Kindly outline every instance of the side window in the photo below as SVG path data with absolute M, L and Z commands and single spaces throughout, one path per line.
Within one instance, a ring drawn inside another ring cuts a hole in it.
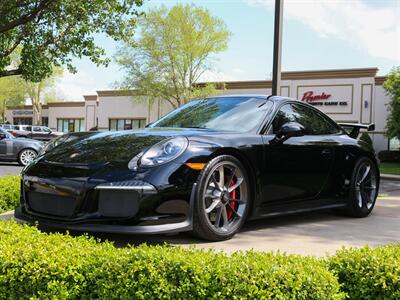
M 340 132 L 340 129 L 332 122 L 328 119 L 321 113 L 303 105 L 299 105 L 293 104 L 293 110 L 297 112 L 298 119 L 297 122 L 301 124 L 305 127 L 305 133 L 308 135 L 323 135 L 336 134 Z
M 286 104 L 281 107 L 275 116 L 273 121 L 272 124 L 272 131 L 275 135 L 279 130 L 285 123 L 292 122 L 297 122 L 297 117 L 296 119 L 295 113 L 292 108 L 292 105 L 288 104 Z
M 273 128 L 273 133 L 275 133 L 280 129 L 282 125 L 288 122 L 296 122 L 304 126 L 306 135 L 317 135 L 336 134 L 341 132 L 340 128 L 324 116 L 323 114 L 316 111 L 303 105 L 291 104 L 287 104 L 282 106 L 275 117 L 272 124 Z
M 33 127 L 33 131 L 36 132 L 41 132 L 41 128 L 39 127 Z

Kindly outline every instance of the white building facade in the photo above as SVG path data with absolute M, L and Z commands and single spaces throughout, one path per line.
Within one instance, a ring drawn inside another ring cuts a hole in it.
M 375 131 L 370 133 L 376 151 L 386 150 L 389 146 L 389 140 L 383 135 L 387 117 L 387 104 L 390 99 L 385 93 L 382 85 L 386 77 L 376 77 L 377 68 L 330 70 L 290 72 L 282 72 L 280 95 L 286 96 L 310 103 L 339 122 L 360 123 L 366 124 L 376 123 Z M 84 101 L 55 102 L 43 105 L 42 114 L 42 123 L 54 130 L 66 132 L 73 131 L 85 131 L 95 128 L 99 130 L 124 130 L 142 128 L 149 122 L 153 122 L 173 109 L 168 103 L 157 101 L 150 106 L 144 96 L 140 96 L 131 91 L 107 90 L 109 91 L 97 91 L 97 95 L 84 95 Z M 267 80 L 255 81 L 223 82 L 214 83 L 221 89 L 220 94 L 270 94 L 272 82 Z M 7 120 L 13 124 L 32 124 L 32 106 L 14 106 L 7 109 Z

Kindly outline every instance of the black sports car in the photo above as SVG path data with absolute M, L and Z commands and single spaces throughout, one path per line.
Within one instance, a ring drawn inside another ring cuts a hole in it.
M 63 136 L 50 143 L 39 157 L 22 171 L 21 208 L 15 211 L 16 218 L 45 225 L 77 230 L 128 233 L 158 233 L 187 231 L 191 230 L 204 239 L 216 241 L 231 238 L 240 228 L 246 220 L 281 214 L 328 208 L 339 208 L 354 217 L 365 217 L 372 211 L 378 194 L 379 174 L 374 152 L 368 144 L 356 139 L 360 128 L 369 127 L 361 124 L 346 124 L 351 130 L 350 134 L 323 113 L 311 106 L 292 99 L 275 96 L 242 95 L 213 97 L 193 101 L 170 113 L 143 130 L 138 131 L 77 133 Z

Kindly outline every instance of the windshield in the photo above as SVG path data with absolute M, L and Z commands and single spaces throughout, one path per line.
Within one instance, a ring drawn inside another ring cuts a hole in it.
M 196 128 L 220 130 L 243 132 L 247 132 L 255 129 L 272 106 L 272 102 L 260 97 L 251 97 L 238 96 L 234 97 L 222 97 L 208 98 L 199 100 L 195 100 L 171 112 L 149 127 Z
M 4 134 L 7 138 L 11 139 L 15 138 L 14 136 L 7 131 L 1 128 L 0 129 L 0 133 Z

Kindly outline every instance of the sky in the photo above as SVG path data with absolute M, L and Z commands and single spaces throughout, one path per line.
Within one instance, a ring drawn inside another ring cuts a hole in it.
M 293 71 L 356 68 L 375 67 L 379 68 L 378 75 L 386 75 L 394 65 L 400 65 L 400 0 L 285 0 L 284 9 L 282 51 L 282 71 Z M 179 3 L 193 3 L 208 9 L 211 14 L 222 19 L 232 33 L 227 50 L 217 55 L 213 70 L 205 73 L 201 81 L 238 81 L 270 79 L 272 70 L 273 30 L 274 0 L 195 0 L 191 1 L 161 0 L 147 0 L 138 11 L 143 11 L 163 5 L 169 7 Z M 96 90 L 113 89 L 115 83 L 125 75 L 116 63 L 111 63 L 107 68 L 94 65 L 87 58 L 73 60 L 78 71 L 75 75 L 65 71 L 64 75 L 57 83 L 57 96 L 59 100 L 83 100 L 83 95 L 95 94 Z M 96 35 L 96 42 L 106 50 L 108 56 L 112 57 L 120 44 L 103 35 Z

